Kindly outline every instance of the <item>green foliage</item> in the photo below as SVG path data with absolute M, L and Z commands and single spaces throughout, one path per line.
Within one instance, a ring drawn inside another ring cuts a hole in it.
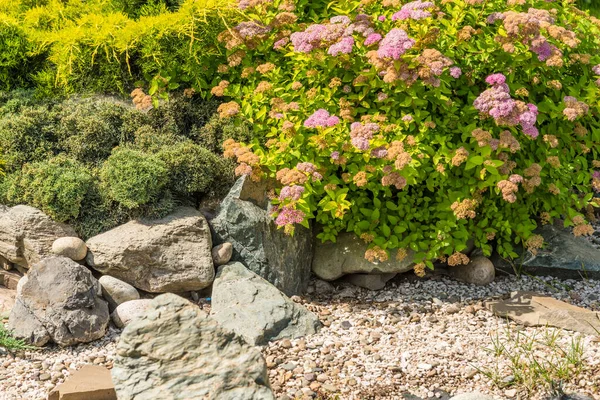
M 397 248 L 399 258 L 412 249 L 416 260 L 432 268 L 434 260 L 450 258 L 452 264 L 467 262 L 460 254 L 470 239 L 488 256 L 494 246 L 502 256 L 515 257 L 514 244 L 522 243 L 533 252 L 542 242 L 532 233 L 540 220 L 563 219 L 578 235 L 591 230 L 581 211 L 591 203 L 600 182 L 593 174 L 600 164 L 600 77 L 593 67 L 600 64 L 600 21 L 572 7 L 568 2 L 534 0 L 508 6 L 506 0 L 437 2 L 421 11 L 431 13 L 417 19 L 392 17 L 402 6 L 393 1 L 352 1 L 331 3 L 325 8 L 302 0 L 296 1 L 297 20 L 330 25 L 319 39 L 319 27 L 278 21 L 280 0 L 245 11 L 248 21 L 256 21 L 245 38 L 233 32 L 225 40 L 231 60 L 241 56 L 239 64 L 218 75 L 222 81 L 212 92 L 232 100 L 218 109 L 223 117 L 242 116 L 251 123 L 258 138 L 243 144 L 227 142 L 227 153 L 236 157 L 240 165 L 236 171 L 279 181 L 276 222 L 291 233 L 296 222 L 307 226 L 311 218 L 322 225 L 321 240 L 334 240 L 340 231 L 352 231 L 371 245 L 366 258 L 384 260 Z M 397 44 L 383 42 L 365 43 L 366 28 L 385 37 L 394 28 L 408 35 Z M 299 48 L 285 42 L 278 51 L 273 44 L 305 29 L 314 29 L 301 50 L 302 33 L 291 36 Z M 500 73 L 507 83 L 486 83 L 487 76 Z M 474 104 L 476 99 L 499 108 L 490 111 Z M 307 119 L 320 109 L 321 117 L 311 125 Z M 541 40 L 548 55 L 534 45 L 533 39 Z M 496 21 L 487 18 L 504 12 Z
M 148 203 L 157 198 L 168 181 L 168 174 L 167 165 L 158 157 L 144 153 L 140 151 L 126 148 L 117 148 L 101 167 L 100 178 L 108 197 L 127 208 L 135 208 Z
M 233 177 L 231 165 L 217 155 L 201 146 L 189 141 L 184 141 L 171 146 L 164 146 L 156 155 L 157 158 L 163 161 L 169 172 L 169 186 L 173 193 L 179 194 L 196 193 L 205 193 L 213 190 L 220 185 L 230 187 L 233 182 Z
M 39 208 L 57 221 L 66 221 L 77 217 L 80 213 L 84 201 L 94 186 L 94 179 L 90 172 L 80 163 L 63 155 L 46 160 L 24 165 L 23 169 L 8 176 L 3 186 L 3 195 L 9 203 L 25 203 Z
M 3 150 L 3 154 L 6 164 L 6 171 L 12 172 L 20 169 L 22 165 L 28 162 L 40 161 L 48 158 L 54 155 L 57 149 L 57 141 L 55 129 L 56 118 L 56 114 L 48 110 L 47 106 L 31 106 L 17 107 L 18 112 L 14 113 L 7 113 L 0 121 L 0 146 Z
M 5 175 L 0 174 L 0 203 L 10 205 L 23 203 L 38 207 L 56 219 L 73 225 L 82 237 L 89 237 L 136 217 L 163 217 L 178 204 L 196 205 L 204 196 L 219 196 L 228 190 L 233 178 L 233 163 L 222 158 L 221 140 L 225 137 L 234 137 L 240 140 L 252 140 L 251 132 L 245 122 L 237 126 L 231 121 L 211 117 L 217 108 L 217 102 L 175 95 L 159 107 L 146 112 L 137 110 L 122 100 L 100 96 L 87 98 L 75 97 L 61 101 L 40 100 L 31 97 L 31 92 L 0 93 L 0 145 L 3 150 L 2 158 L 6 160 Z
M 2 0 L 0 4 L 0 18 L 4 19 L 0 31 L 0 90 L 21 86 L 32 86 L 45 96 L 68 93 L 126 93 L 138 85 L 149 85 L 153 94 L 163 89 L 171 91 L 180 87 L 202 91 L 208 87 L 218 64 L 213 61 L 222 54 L 215 37 L 225 28 L 225 21 L 235 19 L 237 15 L 230 6 L 230 1 L 213 0 L 53 0 L 34 2 L 23 0 Z
M 0 322 L 0 347 L 10 350 L 20 350 L 33 349 L 33 346 L 28 346 L 24 341 L 20 340 L 14 338 L 8 330 L 7 330 L 2 322 Z
M 67 101 L 60 105 L 57 136 L 63 150 L 80 161 L 86 163 L 98 163 L 110 156 L 112 149 L 120 144 L 132 141 L 132 134 L 122 127 L 126 121 L 134 118 L 135 112 L 130 106 L 107 99 L 103 100 L 91 99 L 76 99 Z

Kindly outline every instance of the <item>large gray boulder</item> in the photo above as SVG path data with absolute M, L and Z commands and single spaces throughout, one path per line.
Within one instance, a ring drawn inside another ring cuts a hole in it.
M 293 236 L 287 235 L 274 224 L 270 208 L 266 199 L 265 188 L 251 182 L 247 177 L 242 177 L 236 183 L 221 204 L 216 216 L 210 221 L 213 232 L 213 241 L 217 244 L 229 242 L 233 245 L 233 261 L 238 261 L 273 284 L 279 289 L 289 296 L 299 294 L 305 291 L 309 283 L 313 248 L 312 231 L 298 225 Z
M 72 237 L 77 235 L 73 228 L 65 224 L 55 222 L 48 216 L 38 209 L 23 205 L 18 205 L 10 208 L 4 207 L 0 208 L 0 255 L 9 261 L 24 268 L 28 268 L 46 256 L 51 255 L 53 242 L 60 237 Z
M 331 242 L 322 243 L 321 241 L 317 241 L 315 248 L 315 252 L 312 264 L 312 270 L 320 279 L 332 281 L 339 278 L 347 274 L 390 274 L 407 272 L 413 269 L 414 264 L 412 250 L 408 251 L 407 257 L 400 261 L 395 259 L 393 256 L 386 262 L 371 262 L 365 259 L 365 253 L 368 248 L 367 244 L 353 233 L 340 233 L 337 238 L 335 243 Z
M 581 237 L 576 237 L 571 233 L 572 228 L 563 228 L 562 221 L 558 221 L 557 223 L 543 226 L 538 229 L 536 233 L 541 234 L 545 242 L 544 248 L 538 250 L 536 256 L 529 252 L 525 252 L 523 256 L 523 265 L 529 267 L 534 267 L 553 268 L 580 271 L 600 272 L 600 249 L 595 248 L 589 241 Z
M 151 307 L 143 316 L 130 322 L 123 331 L 117 346 L 117 354 L 112 371 L 112 377 L 118 398 L 122 400 L 189 399 L 224 400 L 275 400 L 269 385 L 266 364 L 259 350 L 246 344 L 243 339 L 232 332 L 223 328 L 196 305 L 174 294 L 164 294 L 155 298 Z
M 511 262 L 523 271 L 534 274 L 552 275 L 563 278 L 578 278 L 582 276 L 592 278 L 600 278 L 600 249 L 594 247 L 587 238 L 575 237 L 572 233 L 572 228 L 564 228 L 562 221 L 558 220 L 553 224 L 541 226 L 535 232 L 544 238 L 544 247 L 538 250 L 535 255 L 519 246 L 515 251 L 521 256 Z M 513 265 L 495 253 L 491 260 L 497 268 L 508 271 L 513 271 Z
M 16 337 L 21 338 L 36 346 L 42 346 L 50 341 L 65 346 L 89 342 L 100 338 L 105 334 L 109 319 L 108 304 L 99 297 L 99 283 L 87 268 L 66 257 L 51 256 L 33 265 L 29 271 L 27 278 L 18 295 L 10 315 L 8 327 Z
M 92 238 L 87 241 L 89 251 L 86 259 L 89 266 L 104 274 L 109 275 L 126 282 L 141 290 L 155 293 L 192 291 L 202 289 L 210 285 L 214 278 L 214 268 L 211 254 L 212 244 L 209 226 L 203 215 L 194 208 L 183 207 L 164 218 L 156 220 L 134 220 Z
M 212 290 L 211 316 L 224 327 L 235 332 L 252 345 L 263 345 L 272 340 L 287 338 L 296 338 L 316 333 L 321 325 L 318 317 L 301 305 L 294 302 L 267 281 L 238 262 L 234 262 L 219 268 Z

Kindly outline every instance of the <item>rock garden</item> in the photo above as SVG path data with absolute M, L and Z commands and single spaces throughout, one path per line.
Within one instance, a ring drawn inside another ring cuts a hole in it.
M 295 0 L 45 0 L 0 2 L 0 45 L 5 54 L 0 65 L 0 368 L 0 400 L 227 399 L 329 400 L 390 399 L 584 399 L 600 400 L 600 20 L 593 5 L 565 0 L 357 0 L 338 2 Z

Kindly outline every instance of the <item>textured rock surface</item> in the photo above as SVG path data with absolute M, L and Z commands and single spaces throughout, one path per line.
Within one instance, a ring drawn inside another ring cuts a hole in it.
M 191 302 L 172 294 L 164 294 L 154 299 L 151 309 L 146 315 L 132 322 L 124 329 L 118 344 L 112 375 L 118 398 L 122 400 L 136 399 L 140 400 L 171 399 L 250 400 L 274 400 L 267 376 L 266 364 L 259 350 L 246 344 L 242 338 L 223 328 L 213 319 Z
M 538 229 L 537 233 L 543 236 L 545 241 L 544 247 L 538 251 L 536 256 L 527 251 L 523 255 L 522 266 L 529 267 L 585 271 L 600 273 L 600 249 L 595 248 L 589 241 L 581 237 L 574 237 L 570 228 L 562 228 L 562 221 L 558 221 L 553 225 L 545 225 Z
M 180 292 L 198 290 L 209 286 L 214 278 L 214 268 L 211 253 L 212 245 L 210 232 L 207 222 L 200 212 L 192 208 L 181 208 L 165 218 L 157 220 L 139 220 L 131 221 L 114 229 L 89 239 L 87 244 L 89 251 L 86 258 L 88 265 L 100 272 L 122 280 L 142 290 L 155 293 L 168 292 Z
M 414 265 L 412 258 L 413 253 L 410 249 L 408 255 L 403 261 L 398 261 L 392 256 L 389 261 L 374 263 L 370 262 L 364 258 L 368 245 L 353 233 L 341 233 L 337 238 L 336 243 L 329 242 L 323 243 L 317 240 L 314 257 L 312 265 L 313 272 L 320 278 L 326 280 L 335 280 L 347 274 L 354 274 L 358 273 L 367 274 L 377 274 L 400 273 L 410 271 Z
M 388 281 L 394 278 L 398 274 L 392 273 L 387 274 L 350 274 L 345 277 L 346 280 L 354 285 L 371 290 L 379 290 L 383 289 Z
M 513 292 L 510 299 L 499 301 L 493 301 L 486 303 L 486 307 L 500 317 L 507 317 L 526 326 L 548 326 L 566 329 L 591 335 L 597 335 L 600 330 L 600 313 L 572 305 L 550 297 L 530 292 Z
M 103 336 L 108 324 L 109 316 L 107 303 L 99 297 L 99 284 L 87 268 L 68 258 L 52 256 L 33 265 L 28 274 L 28 279 L 23 286 L 10 315 L 8 327 L 17 337 L 22 338 L 37 346 L 42 346 L 49 341 L 65 346 L 92 341 Z
M 138 291 L 131 285 L 118 279 L 108 275 L 104 275 L 98 279 L 102 289 L 102 296 L 108 303 L 111 310 L 116 308 L 119 305 L 127 301 L 139 299 L 140 296 Z
M 219 266 L 227 264 L 230 261 L 233 254 L 233 247 L 231 243 L 227 242 L 215 246 L 212 250 L 212 255 L 215 266 Z
M 0 320 L 9 316 L 12 309 L 15 303 L 16 291 L 7 289 L 7 288 L 0 286 Z
M 116 393 L 112 381 L 110 372 L 107 368 L 95 365 L 85 365 L 73 374 L 63 383 L 57 386 L 48 396 L 48 400 L 117 400 Z
M 313 240 L 311 231 L 302 227 L 297 227 L 293 236 L 286 235 L 282 229 L 278 229 L 274 223 L 267 208 L 263 189 L 261 198 L 261 190 L 245 178 L 240 178 L 236 183 L 222 203 L 216 215 L 210 222 L 213 229 L 213 239 L 215 243 L 231 242 L 233 246 L 233 253 L 232 260 L 241 262 L 251 270 L 258 274 L 273 284 L 287 295 L 299 294 L 305 291 L 309 281 L 313 247 Z
M 39 261 L 44 257 L 52 254 L 51 250 L 53 242 L 58 238 L 68 236 L 76 236 L 76 232 L 67 225 L 55 222 L 41 211 L 29 206 L 20 205 L 13 207 L 0 209 L 0 255 L 9 261 L 26 268 Z
M 133 300 L 127 301 L 121 304 L 115 309 L 111 315 L 112 319 L 114 323 L 118 328 L 122 328 L 127 325 L 133 320 L 142 316 L 146 314 L 151 307 L 152 299 L 137 299 Z
M 62 237 L 55 240 L 52 245 L 52 253 L 57 255 L 62 256 L 78 261 L 82 260 L 86 257 L 87 251 L 87 247 L 84 241 L 77 237 Z
M 495 268 L 493 263 L 487 258 L 483 256 L 476 256 L 478 257 L 473 257 L 467 265 L 452 266 L 447 269 L 449 275 L 466 283 L 481 285 L 489 284 L 495 280 Z
M 12 290 L 16 290 L 19 282 L 23 276 L 19 273 L 12 270 L 10 271 L 4 270 L 0 270 L 0 285 Z
M 234 262 L 219 268 L 213 287 L 212 295 L 211 316 L 224 327 L 233 331 L 244 338 L 249 343 L 255 345 L 265 344 L 269 341 L 285 338 L 296 338 L 316 333 L 321 325 L 317 317 L 300 304 L 295 303 L 263 278 L 248 269 L 240 263 Z

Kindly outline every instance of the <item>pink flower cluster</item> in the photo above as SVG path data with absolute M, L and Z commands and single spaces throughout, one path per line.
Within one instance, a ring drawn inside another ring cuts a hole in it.
M 592 67 L 592 71 L 595 73 L 593 74 L 600 75 L 600 64 L 599 64 Z
M 569 121 L 573 121 L 580 117 L 586 115 L 589 111 L 589 107 L 586 103 L 579 101 L 574 97 L 570 96 L 565 96 L 563 100 L 565 104 L 565 108 L 562 113 L 566 116 Z
M 456 79 L 457 79 L 462 75 L 462 71 L 461 68 L 454 66 L 452 67 L 451 67 L 449 71 L 451 76 Z
M 359 150 L 364 151 L 369 149 L 370 143 L 370 139 L 372 139 L 374 134 L 380 129 L 379 125 L 375 123 L 366 123 L 354 122 L 351 126 L 350 136 L 352 145 Z
M 370 33 L 372 34 L 368 35 L 364 42 L 365 47 L 366 46 L 369 46 L 379 42 L 381 41 L 382 37 L 379 33 Z
M 402 6 L 403 7 L 399 11 L 392 15 L 392 21 L 400 20 L 404 20 L 409 19 L 418 20 L 430 17 L 433 14 L 425 9 L 434 7 L 434 3 L 428 1 L 424 2 L 420 0 L 416 0 L 408 3 Z
M 313 164 L 309 162 L 301 162 L 303 163 L 298 163 L 296 166 L 296 170 L 306 173 L 312 176 L 313 181 L 320 180 L 322 179 L 322 175 L 318 172 L 317 171 L 317 167 Z
M 399 28 L 394 28 L 388 32 L 386 36 L 381 40 L 378 51 L 377 51 L 379 58 L 390 58 L 397 60 L 408 50 L 414 46 L 416 40 L 409 38 L 406 32 Z
M 494 12 L 488 16 L 487 21 L 488 24 L 493 24 L 497 21 L 499 20 L 503 20 L 505 17 L 503 13 L 499 12 Z
M 323 109 L 318 109 L 304 122 L 304 126 L 308 128 L 331 127 L 337 125 L 340 121 L 339 117 L 334 115 L 330 115 L 329 112 Z
M 380 34 L 378 40 L 369 16 L 364 14 L 359 14 L 355 18 L 353 23 L 348 16 L 336 16 L 330 19 L 330 22 L 326 24 L 314 24 L 309 26 L 305 31 L 293 33 L 290 37 L 291 41 L 294 46 L 295 51 L 299 52 L 310 53 L 313 49 L 323 48 L 328 46 L 328 54 L 335 56 L 342 54 L 348 54 L 352 52 L 354 43 L 353 33 L 360 33 L 367 39 L 370 44 L 375 43 L 381 39 Z
M 532 104 L 528 104 L 512 99 L 510 94 L 510 90 L 506 82 L 506 77 L 502 74 L 494 74 L 486 77 L 486 82 L 493 87 L 482 92 L 474 102 L 474 107 L 483 114 L 492 117 L 498 125 L 521 126 L 525 134 L 533 138 L 537 137 L 539 133 L 535 125 L 537 121 L 538 110 L 536 106 Z
M 275 223 L 279 226 L 284 226 L 293 224 L 297 224 L 301 223 L 304 219 L 305 213 L 299 210 L 289 207 L 284 207 L 279 210 L 279 214 L 275 220 Z
M 284 186 L 281 190 L 279 197 L 279 200 L 282 201 L 289 199 L 293 201 L 298 201 L 301 197 L 305 190 L 304 186 L 299 186 L 295 185 L 293 186 Z
M 251 39 L 257 36 L 260 36 L 270 32 L 272 28 L 265 26 L 258 22 L 252 21 L 248 21 L 246 22 L 242 22 L 234 28 L 242 39 Z

